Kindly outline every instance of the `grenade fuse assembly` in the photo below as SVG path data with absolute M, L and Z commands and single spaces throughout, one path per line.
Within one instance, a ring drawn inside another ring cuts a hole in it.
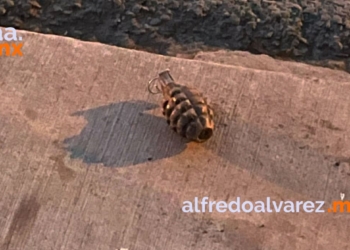
M 181 136 L 193 141 L 200 142 L 204 142 L 212 137 L 214 129 L 214 113 L 203 94 L 196 89 L 182 85 L 176 83 L 170 74 L 168 69 L 159 73 L 159 76 L 151 80 L 148 85 L 148 89 L 150 93 L 155 94 L 162 93 L 163 97 L 162 108 L 163 114 L 166 118 L 167 122 L 174 131 Z M 156 91 L 151 90 L 155 87 Z

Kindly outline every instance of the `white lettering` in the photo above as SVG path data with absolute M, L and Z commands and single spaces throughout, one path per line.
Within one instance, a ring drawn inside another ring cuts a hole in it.
M 288 213 L 292 212 L 293 214 L 295 211 L 293 202 L 289 201 L 286 201 L 285 204 L 284 208 L 284 212 Z
M 236 212 L 240 212 L 240 198 L 238 197 L 236 201 L 231 201 L 229 204 L 229 208 L 230 212 L 234 213 Z M 235 210 L 231 207 L 234 205 L 236 205 L 237 208 Z
M 184 201 L 183 203 L 184 207 L 183 205 L 182 210 L 184 213 L 193 213 L 193 209 L 192 204 L 190 201 Z
M 303 206 L 305 212 L 309 213 L 313 212 L 314 207 L 314 203 L 310 201 L 306 201 Z M 308 205 L 309 203 L 309 208 L 312 210 L 308 210 L 307 204 Z
M 216 205 L 216 210 L 221 213 L 226 212 L 227 210 L 227 203 L 223 201 L 219 201 Z
M 249 201 L 246 201 L 242 203 L 242 210 L 247 213 L 252 212 L 254 208 L 253 203 Z M 248 210 L 246 207 L 247 203 L 250 207 Z
M 280 212 L 281 209 L 283 204 L 283 201 L 281 201 L 279 207 L 276 207 L 276 203 L 277 202 L 273 201 L 273 205 L 276 211 L 276 212 Z
M 202 203 L 202 212 L 205 212 L 205 207 L 207 203 L 208 205 L 208 202 L 206 200 L 210 199 L 207 197 L 203 197 L 202 200 L 201 205 Z
M 317 213 L 321 213 L 326 212 L 322 209 L 322 205 L 323 206 L 325 202 L 323 201 L 316 201 L 315 203 L 320 205 L 316 208 L 315 212 Z
M 0 28 L 0 41 L 4 41 L 4 40 L 8 42 L 14 41 L 18 41 L 17 36 L 17 32 L 14 28 L 10 27 L 6 28 L 4 30 Z
M 263 202 L 262 201 L 259 201 L 255 202 L 256 205 L 254 209 L 256 210 L 254 211 L 258 213 L 262 212 L 265 212 L 265 206 Z M 260 208 L 258 211 L 257 208 Z
M 213 212 L 213 205 L 216 204 L 216 201 L 210 201 L 209 204 L 209 212 Z

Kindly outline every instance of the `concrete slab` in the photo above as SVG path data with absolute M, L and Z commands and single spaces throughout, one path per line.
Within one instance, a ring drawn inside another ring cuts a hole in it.
M 272 200 L 311 201 L 326 200 L 325 209 L 329 208 L 331 200 L 339 200 L 340 192 L 345 193 L 345 200 L 350 196 L 350 130 L 349 126 L 350 114 L 350 76 L 345 73 L 307 66 L 314 73 L 307 75 L 288 70 L 281 62 L 279 72 L 201 61 L 172 58 L 61 37 L 22 32 L 24 44 L 23 57 L 2 57 L 0 63 L 0 153 L 1 163 L 0 188 L 2 192 L 0 203 L 0 229 L 1 249 L 42 250 L 55 249 L 103 249 L 113 250 L 123 248 L 131 250 L 165 249 L 169 250 L 238 249 L 350 249 L 348 235 L 350 214 L 310 213 L 185 213 L 181 210 L 183 201 L 205 196 L 215 201 L 231 201 L 239 197 L 243 200 L 258 201 L 270 196 Z M 205 144 L 188 144 L 170 131 L 157 105 L 162 99 L 147 92 L 147 81 L 168 67 L 177 81 L 201 88 L 215 105 L 218 114 L 216 135 Z

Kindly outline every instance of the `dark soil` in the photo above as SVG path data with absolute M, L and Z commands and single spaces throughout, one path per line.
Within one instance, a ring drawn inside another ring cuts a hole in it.
M 200 50 L 224 49 L 249 51 L 256 54 L 267 54 L 271 56 L 307 61 L 315 61 L 328 60 L 343 61 L 350 72 L 350 0 L 292 0 L 288 1 L 236 0 L 143 0 L 45 0 L 0 0 L 0 26 L 9 27 L 45 33 L 50 33 L 77 38 L 82 40 L 97 41 L 108 44 L 129 48 L 140 49 L 165 55 L 174 55 L 178 53 L 190 53 Z

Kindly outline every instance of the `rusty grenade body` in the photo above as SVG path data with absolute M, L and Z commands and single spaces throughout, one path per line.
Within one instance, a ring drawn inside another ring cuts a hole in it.
M 157 89 L 163 94 L 162 109 L 163 114 L 166 118 L 169 125 L 176 133 L 192 141 L 200 142 L 204 142 L 212 137 L 214 130 L 214 113 L 203 94 L 196 89 L 183 85 L 178 84 L 175 82 L 170 74 L 169 69 L 159 73 L 158 79 L 160 82 L 160 88 Z

